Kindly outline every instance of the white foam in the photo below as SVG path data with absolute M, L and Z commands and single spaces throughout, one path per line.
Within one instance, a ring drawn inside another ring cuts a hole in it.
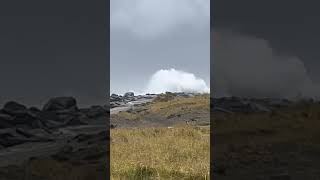
M 182 92 L 203 93 L 209 93 L 210 89 L 206 84 L 204 80 L 195 76 L 194 74 L 171 68 L 172 69 L 163 69 L 159 70 L 153 74 L 145 90 L 145 93 L 152 93 L 157 94 L 167 92 Z

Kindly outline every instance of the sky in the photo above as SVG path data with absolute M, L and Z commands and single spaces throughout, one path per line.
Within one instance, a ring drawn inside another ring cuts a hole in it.
M 0 20 L 1 24 L 0 33 L 0 106 L 11 99 L 30 106 L 41 106 L 50 98 L 56 96 L 75 96 L 80 106 L 87 106 L 95 104 L 105 104 L 109 88 L 108 85 L 108 60 L 109 56 L 108 49 L 109 38 L 108 27 L 109 21 L 106 1 L 64 0 L 47 1 L 37 0 L 18 0 L 14 1 L 0 1 Z
M 211 35 L 212 44 L 211 53 L 212 57 L 211 70 L 212 74 L 211 89 L 216 96 L 226 96 L 230 95 L 252 97 L 283 97 L 290 98 L 294 97 L 298 94 L 309 97 L 319 98 L 320 90 L 319 86 L 320 80 L 319 62 L 320 54 L 319 48 L 320 36 L 320 24 L 316 22 L 320 19 L 320 11 L 318 11 L 318 1 L 313 1 L 303 2 L 296 0 L 284 0 L 280 1 L 272 0 L 245 0 L 241 1 L 235 0 L 214 0 L 211 4 Z
M 210 83 L 210 0 L 111 0 L 110 35 L 110 62 L 111 66 L 110 73 L 111 93 L 123 94 L 128 91 L 144 93 L 155 88 L 150 86 L 150 84 L 157 84 L 157 87 L 173 87 L 176 81 L 159 85 L 159 83 L 166 82 L 173 79 L 182 78 L 180 91 L 193 85 L 202 87 L 202 79 L 208 87 Z M 173 78 L 165 79 L 153 78 L 161 73 L 169 73 L 169 77 L 176 76 Z M 187 85 L 183 82 L 190 82 L 194 82 Z M 183 78 L 187 76 L 187 80 Z M 155 91 L 159 92 L 159 88 Z M 165 91 L 163 88 L 160 91 Z
M 301 91 L 308 95 L 318 96 L 318 85 L 320 81 L 319 60 L 320 25 L 318 21 L 320 14 L 317 1 L 302 2 L 297 0 L 259 0 L 215 0 L 211 2 L 211 33 L 209 30 L 209 0 L 111 0 L 111 33 L 110 37 L 111 79 L 111 91 L 122 93 L 129 90 L 143 91 L 149 85 L 151 80 L 161 72 L 170 72 L 171 68 L 175 69 L 174 73 L 184 71 L 180 77 L 202 78 L 208 85 L 210 79 L 209 72 L 209 63 L 211 67 L 211 82 L 210 89 L 221 95 L 288 97 L 293 96 Z M 27 105 L 41 106 L 52 96 L 70 95 L 75 96 L 81 105 L 104 104 L 109 88 L 109 57 L 108 8 L 105 1 L 70 0 L 66 1 L 17 0 L 0 2 L 0 53 L 0 106 L 9 100 L 15 100 Z M 210 34 L 212 42 L 211 49 L 209 48 Z M 209 52 L 211 52 L 211 64 L 209 60 Z

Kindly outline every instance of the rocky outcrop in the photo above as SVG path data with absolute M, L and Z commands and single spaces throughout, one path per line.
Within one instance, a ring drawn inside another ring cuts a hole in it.
M 110 106 L 111 110 L 113 108 L 126 106 L 129 103 L 140 104 L 140 102 L 149 102 L 156 98 L 161 99 L 165 99 L 165 97 L 191 97 L 197 95 L 198 95 L 198 93 L 194 93 L 176 92 L 178 93 L 168 92 L 160 94 L 148 94 L 150 93 L 143 95 L 136 95 L 132 92 L 128 92 L 123 95 L 111 94 L 110 97 Z
M 7 128 L 5 129 L 0 129 L 0 146 L 4 147 L 8 147 L 24 143 L 31 142 L 44 142 L 53 140 L 45 131 L 41 132 L 42 133 L 36 132 L 31 131 L 33 130 L 28 130 L 20 128 Z
M 124 96 L 113 94 L 110 97 L 110 108 L 122 107 L 126 106 L 131 103 L 134 102 L 136 102 L 138 105 L 140 101 L 141 102 L 151 100 L 157 96 L 158 95 L 153 94 L 139 95 L 135 96 L 133 92 L 128 92 L 123 95 Z
M 4 106 L 2 110 L 2 112 L 3 112 L 10 115 L 22 115 L 27 113 L 27 109 L 26 106 L 25 106 L 13 101 L 9 101 L 11 102 L 7 102 Z
M 28 108 L 23 105 L 13 101 L 7 102 L 0 111 L 0 147 L 8 147 L 28 142 L 43 141 L 49 140 L 53 138 L 52 132 L 64 127 L 84 125 L 93 120 L 100 117 L 107 118 L 110 109 L 106 106 L 94 106 L 84 109 L 78 109 L 76 100 L 72 97 L 58 97 L 50 99 L 43 107 L 42 110 L 35 107 Z
M 51 99 L 44 105 L 43 110 L 44 111 L 58 111 L 62 110 L 66 111 L 76 111 L 78 109 L 76 100 L 72 97 L 56 97 Z
M 273 99 L 269 98 L 261 99 L 248 98 L 230 97 L 224 97 L 222 98 L 211 98 L 211 110 L 214 112 L 223 112 L 227 113 L 240 112 L 244 113 L 265 112 L 270 112 L 274 109 L 283 107 L 287 107 L 293 104 L 294 102 L 284 99 Z
M 134 97 L 134 93 L 132 92 L 128 92 L 124 94 L 125 99 L 126 98 L 130 98 Z

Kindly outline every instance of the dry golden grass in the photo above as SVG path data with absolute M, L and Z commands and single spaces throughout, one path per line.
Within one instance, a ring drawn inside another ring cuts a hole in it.
M 184 115 L 195 112 L 198 113 L 209 113 L 210 111 L 210 98 L 208 94 L 204 94 L 206 95 L 199 95 L 192 97 L 176 97 L 174 96 L 164 100 L 163 99 L 159 100 L 156 99 L 154 102 L 143 107 L 140 108 L 145 109 L 145 111 L 139 111 L 139 108 L 137 108 L 137 111 L 129 112 L 121 112 L 117 114 L 112 116 L 112 119 L 116 117 L 121 119 L 132 120 L 139 120 L 144 119 L 144 116 L 148 114 L 155 114 L 158 116 L 162 116 L 163 118 L 167 118 L 172 115 L 178 115 L 176 114 Z M 162 95 L 165 97 L 168 95 Z
M 40 180 L 44 179 L 49 180 L 61 180 L 65 179 L 72 180 L 83 180 L 102 179 L 106 179 L 106 173 L 107 173 L 105 164 L 106 160 L 104 160 L 97 164 L 83 163 L 82 164 L 65 161 L 66 162 L 57 161 L 49 157 L 43 157 L 30 161 L 20 166 L 16 166 L 15 168 L 11 167 L 7 167 L 6 171 L 10 173 L 3 174 L 3 172 L 0 173 L 0 179 L 11 179 Z M 16 177 L 13 178 L 11 174 L 14 174 Z M 15 170 L 12 172 L 10 171 Z
M 320 134 L 319 130 L 320 126 L 320 105 L 318 104 L 308 105 L 305 104 L 285 109 L 280 109 L 270 114 L 268 113 L 246 114 L 240 114 L 240 113 L 224 117 L 217 114 L 213 115 L 213 119 L 219 119 L 223 118 L 224 120 L 214 122 L 214 142 L 216 139 L 215 158 L 217 161 L 244 160 L 256 159 L 263 160 L 262 158 L 272 158 L 272 152 L 271 147 L 278 144 L 288 144 L 300 146 L 306 145 L 310 148 L 316 148 L 320 142 Z
M 312 137 L 319 132 L 318 130 L 320 126 L 320 105 L 314 105 L 309 107 L 307 106 L 302 106 L 295 107 L 288 109 L 284 109 L 276 111 L 270 114 L 266 113 L 248 114 L 240 114 L 230 115 L 227 119 L 220 123 L 215 122 L 215 134 L 218 135 L 225 136 L 238 134 L 241 135 L 257 135 L 256 137 L 260 138 L 260 139 L 264 138 L 269 140 L 273 142 L 278 141 L 282 141 L 295 140 L 299 138 L 307 139 Z M 213 119 L 219 119 L 214 114 Z M 259 134 L 263 135 L 265 136 L 259 136 Z
M 196 111 L 199 111 L 209 113 L 210 111 L 210 98 L 208 94 L 204 95 L 200 95 L 192 97 L 175 97 L 174 99 L 167 101 L 161 101 L 151 104 L 150 103 L 150 108 L 148 108 L 150 113 L 155 113 L 163 115 L 167 117 L 174 114 L 184 114 Z
M 114 116 L 118 116 L 120 118 L 128 120 L 138 120 L 140 119 L 140 115 L 124 111 L 122 112 L 120 112 L 116 115 L 112 115 Z
M 167 128 L 119 129 L 115 129 L 111 130 L 111 178 L 116 180 L 117 179 L 209 179 L 210 155 L 209 128 L 203 128 L 187 126 L 181 126 L 169 129 Z

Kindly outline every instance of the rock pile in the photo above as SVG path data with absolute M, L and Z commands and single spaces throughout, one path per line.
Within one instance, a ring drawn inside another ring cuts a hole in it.
M 76 100 L 72 97 L 57 97 L 51 99 L 43 106 L 42 110 L 34 107 L 28 108 L 23 105 L 13 101 L 7 102 L 0 111 L 0 147 L 7 147 L 27 142 L 44 141 L 52 140 L 52 131 L 68 126 L 86 125 L 91 120 L 100 117 L 107 117 L 110 109 L 106 106 L 95 106 L 85 109 L 78 109 Z
M 223 112 L 227 113 L 240 112 L 246 113 L 263 112 L 270 112 L 276 108 L 287 107 L 294 104 L 295 102 L 285 99 L 279 99 L 265 98 L 259 99 L 251 98 L 229 97 L 224 97 L 220 98 L 211 98 L 211 109 L 215 112 Z M 133 92 L 128 92 L 123 95 L 124 96 L 113 94 L 110 97 L 110 108 L 122 107 L 127 106 L 128 103 L 132 102 L 132 103 L 150 99 L 154 99 L 160 101 L 164 101 L 169 100 L 175 97 L 190 97 L 195 96 L 200 94 L 194 93 L 176 92 L 178 93 L 168 92 L 160 94 L 151 94 L 141 95 L 135 96 Z
M 134 96 L 136 95 L 132 92 L 128 92 L 123 95 L 123 96 L 115 94 L 112 94 L 110 97 L 110 108 L 120 107 L 125 106 L 129 103 L 132 102 L 137 102 L 137 103 L 150 100 L 154 98 L 157 95 L 153 94 L 140 95 Z
M 295 103 L 286 99 L 272 99 L 268 98 L 260 99 L 249 98 L 229 97 L 225 97 L 223 98 L 211 98 L 211 109 L 215 112 L 217 111 L 229 113 L 238 112 L 248 113 L 259 112 L 271 112 L 273 109 L 281 107 L 287 107 Z
M 168 92 L 160 94 L 153 94 L 137 95 L 137 96 L 132 92 L 128 92 L 123 95 L 111 94 L 110 99 L 110 108 L 121 107 L 125 106 L 129 103 L 140 104 L 140 103 L 142 104 L 145 102 L 149 102 L 156 98 L 157 97 L 161 96 L 160 98 L 165 97 L 163 96 L 186 97 L 191 97 L 197 95 L 198 95 L 198 93 L 194 93 L 176 92 Z

